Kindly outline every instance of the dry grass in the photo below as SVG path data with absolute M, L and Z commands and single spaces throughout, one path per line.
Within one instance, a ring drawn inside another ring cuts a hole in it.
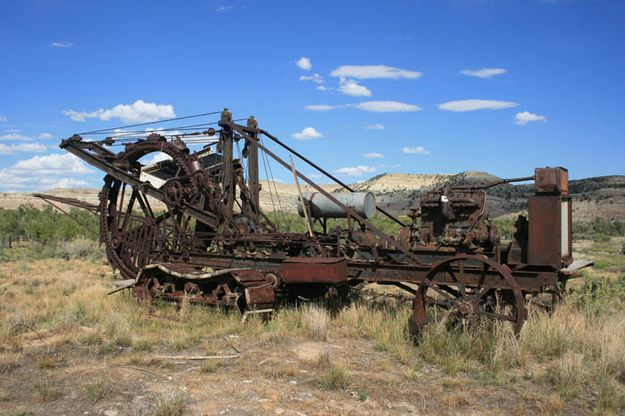
M 565 304 L 551 316 L 541 313 L 535 313 L 524 329 L 519 340 L 519 354 L 525 355 L 539 361 L 546 361 L 551 363 L 552 380 L 557 386 L 574 395 L 582 386 L 609 380 L 625 382 L 625 319 L 618 315 L 612 314 L 601 316 L 589 316 L 569 304 Z
M 50 402 L 58 399 L 62 395 L 58 388 L 54 386 L 52 382 L 46 378 L 43 378 L 33 383 L 32 387 L 38 399 L 42 402 Z
M 172 391 L 164 393 L 157 399 L 156 407 L 151 414 L 153 416 L 182 416 L 185 410 L 187 397 L 186 392 L 179 390 L 177 391 Z
M 303 309 L 303 325 L 306 332 L 309 337 L 314 340 L 323 341 L 327 340 L 329 315 L 327 311 L 318 305 L 311 305 Z
M 348 337 L 359 337 L 373 340 L 378 350 L 388 352 L 401 363 L 411 365 L 415 362 L 416 357 L 409 330 L 410 309 L 405 305 L 394 308 L 372 308 L 362 304 L 353 304 L 348 308 L 341 311 L 331 322 L 331 333 L 338 333 Z
M 186 349 L 202 338 L 214 334 L 232 334 L 251 329 L 255 324 L 244 327 L 240 325 L 238 314 L 224 314 L 220 311 L 188 305 L 179 310 L 176 306 L 168 304 L 158 305 L 156 314 L 151 316 L 145 306 L 137 303 L 129 293 L 123 293 L 112 296 L 103 296 L 110 287 L 110 273 L 106 265 L 83 261 L 66 261 L 52 259 L 35 262 L 27 267 L 27 278 L 16 264 L 6 263 L 0 265 L 0 312 L 7 318 L 0 321 L 0 351 L 19 352 L 21 346 L 29 344 L 41 337 L 48 339 L 53 334 L 59 341 L 99 347 L 102 353 L 131 348 L 135 351 L 149 351 L 154 346 L 162 346 L 175 351 Z M 7 359 L 0 357 L 2 363 Z M 34 280 L 29 276 L 37 276 Z
M 625 319 L 617 315 L 593 316 L 586 314 L 574 305 L 565 303 L 552 316 L 535 310 L 518 338 L 514 336 L 511 328 L 503 324 L 468 330 L 450 330 L 441 322 L 429 327 L 422 336 L 417 348 L 426 361 L 439 365 L 447 374 L 470 373 L 496 384 L 505 385 L 523 377 L 539 382 L 546 382 L 552 385 L 558 393 L 558 397 L 566 400 L 580 396 L 582 392 L 595 396 L 595 407 L 603 412 L 625 410 L 621 399 L 625 392 Z M 557 413 L 557 401 L 550 399 L 548 403 L 542 402 L 545 414 Z M 597 394 L 597 386 L 601 386 Z
M 625 408 L 625 395 L 622 390 L 622 387 L 612 380 L 600 382 L 597 400 L 595 406 L 595 413 L 599 414 L 612 415 L 619 413 L 619 408 L 622 412 Z
M 560 415 L 564 407 L 564 402 L 560 396 L 556 394 L 552 394 L 544 398 L 538 402 L 538 407 L 542 415 L 547 416 L 555 416 Z
M 85 392 L 88 399 L 94 404 L 100 401 L 113 392 L 113 386 L 111 381 L 99 375 L 94 381 L 90 382 L 85 385 Z
M 23 355 L 20 353 L 10 352 L 6 352 L 0 355 L 0 374 L 9 373 L 17 369 L 21 366 L 21 360 L 23 359 Z
M 589 377 L 587 373 L 589 369 L 585 366 L 583 354 L 574 353 L 569 351 L 553 363 L 548 370 L 548 376 L 550 380 L 557 388 L 559 393 L 562 398 L 576 397 Z
M 318 372 L 316 379 L 318 384 L 322 389 L 329 390 L 339 390 L 346 389 L 350 383 L 350 378 L 345 365 L 339 362 L 335 362 L 328 351 L 326 351 L 319 356 L 316 365 Z

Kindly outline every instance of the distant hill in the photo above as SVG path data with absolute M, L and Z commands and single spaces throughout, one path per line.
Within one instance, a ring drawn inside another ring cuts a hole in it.
M 441 186 L 448 181 L 455 185 L 466 184 L 485 184 L 499 181 L 500 177 L 484 172 L 469 171 L 456 174 L 381 174 L 364 181 L 350 185 L 357 191 L 368 191 L 375 194 L 378 205 L 396 214 L 405 213 L 409 207 L 419 203 L 419 198 L 423 193 Z M 614 175 L 575 180 L 570 182 L 570 191 L 573 198 L 573 217 L 575 221 L 590 221 L 598 217 L 625 221 L 625 175 Z M 488 189 L 488 202 L 491 217 L 516 213 L 527 208 L 527 198 L 534 193 L 533 184 L 507 184 Z M 265 210 L 279 209 L 294 210 L 297 203 L 297 191 L 293 184 L 261 182 L 262 186 L 261 197 L 261 207 Z M 38 207 L 46 204 L 28 193 L 0 193 L 0 207 L 14 209 L 23 204 L 30 203 Z M 60 196 L 71 197 L 97 203 L 98 189 L 52 189 L 49 193 Z M 331 192 L 341 189 L 338 185 L 320 185 L 326 190 Z M 303 192 L 308 192 L 313 190 L 301 183 Z

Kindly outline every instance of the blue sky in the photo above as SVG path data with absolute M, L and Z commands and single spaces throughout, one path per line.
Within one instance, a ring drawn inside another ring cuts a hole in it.
M 625 103 L 625 2 L 602 0 L 459 0 L 378 2 L 348 1 L 291 2 L 287 1 L 86 2 L 82 1 L 0 1 L 0 191 L 47 189 L 54 186 L 100 186 L 102 175 L 70 158 L 56 147 L 61 139 L 78 132 L 175 115 L 180 116 L 230 107 L 236 117 L 256 116 L 263 127 L 350 183 L 384 172 L 445 173 L 481 169 L 503 177 L 528 176 L 536 166 L 561 165 L 568 167 L 573 178 L 625 173 Z M 273 171 L 280 180 L 289 181 L 290 175 Z

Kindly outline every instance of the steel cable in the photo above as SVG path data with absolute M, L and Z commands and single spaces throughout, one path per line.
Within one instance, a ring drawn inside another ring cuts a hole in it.
M 127 128 L 132 127 L 136 127 L 161 123 L 167 122 L 187 119 L 201 117 L 211 115 L 220 114 L 222 111 L 214 111 L 216 112 L 211 112 L 192 115 L 161 120 L 150 122 L 141 123 L 130 125 L 121 126 L 104 129 L 96 130 L 87 132 L 79 133 L 77 134 L 83 135 L 92 134 L 96 134 L 117 129 Z

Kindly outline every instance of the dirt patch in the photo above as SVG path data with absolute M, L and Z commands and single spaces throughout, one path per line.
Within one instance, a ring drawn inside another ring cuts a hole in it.
M 326 343 L 316 342 L 307 342 L 297 345 L 294 349 L 295 353 L 298 359 L 304 361 L 313 362 L 317 361 L 325 354 L 329 354 L 329 348 Z
M 47 368 L 39 368 L 37 358 L 46 352 L 36 348 L 25 350 L 16 368 L 4 372 L 0 382 L 3 414 L 83 414 L 117 416 L 152 413 L 162 396 L 168 392 L 181 392 L 185 398 L 185 415 L 216 415 L 223 414 L 256 415 L 260 414 L 287 415 L 313 414 L 324 415 L 348 414 L 369 415 L 431 414 L 451 415 L 460 414 L 517 414 L 540 413 L 539 405 L 545 401 L 544 388 L 522 381 L 502 388 L 468 376 L 448 377 L 435 367 L 426 366 L 411 374 L 408 368 L 378 350 L 369 341 L 340 339 L 333 342 L 302 342 L 285 349 L 278 347 L 267 349 L 257 341 L 249 339 L 241 342 L 242 355 L 239 359 L 223 360 L 218 367 L 207 372 L 201 362 L 167 362 L 159 365 L 131 364 L 115 364 L 132 355 L 131 351 L 122 349 L 111 355 L 102 356 L 92 349 L 69 344 L 64 351 L 56 351 L 59 362 Z M 348 387 L 335 391 L 324 390 L 317 384 L 318 360 L 329 351 L 333 360 L 339 361 L 345 366 L 349 379 Z M 562 406 L 563 414 L 584 414 L 588 409 L 573 403 Z M 102 393 L 89 391 L 102 379 Z M 198 350 L 191 349 L 183 353 L 190 356 L 200 354 Z

